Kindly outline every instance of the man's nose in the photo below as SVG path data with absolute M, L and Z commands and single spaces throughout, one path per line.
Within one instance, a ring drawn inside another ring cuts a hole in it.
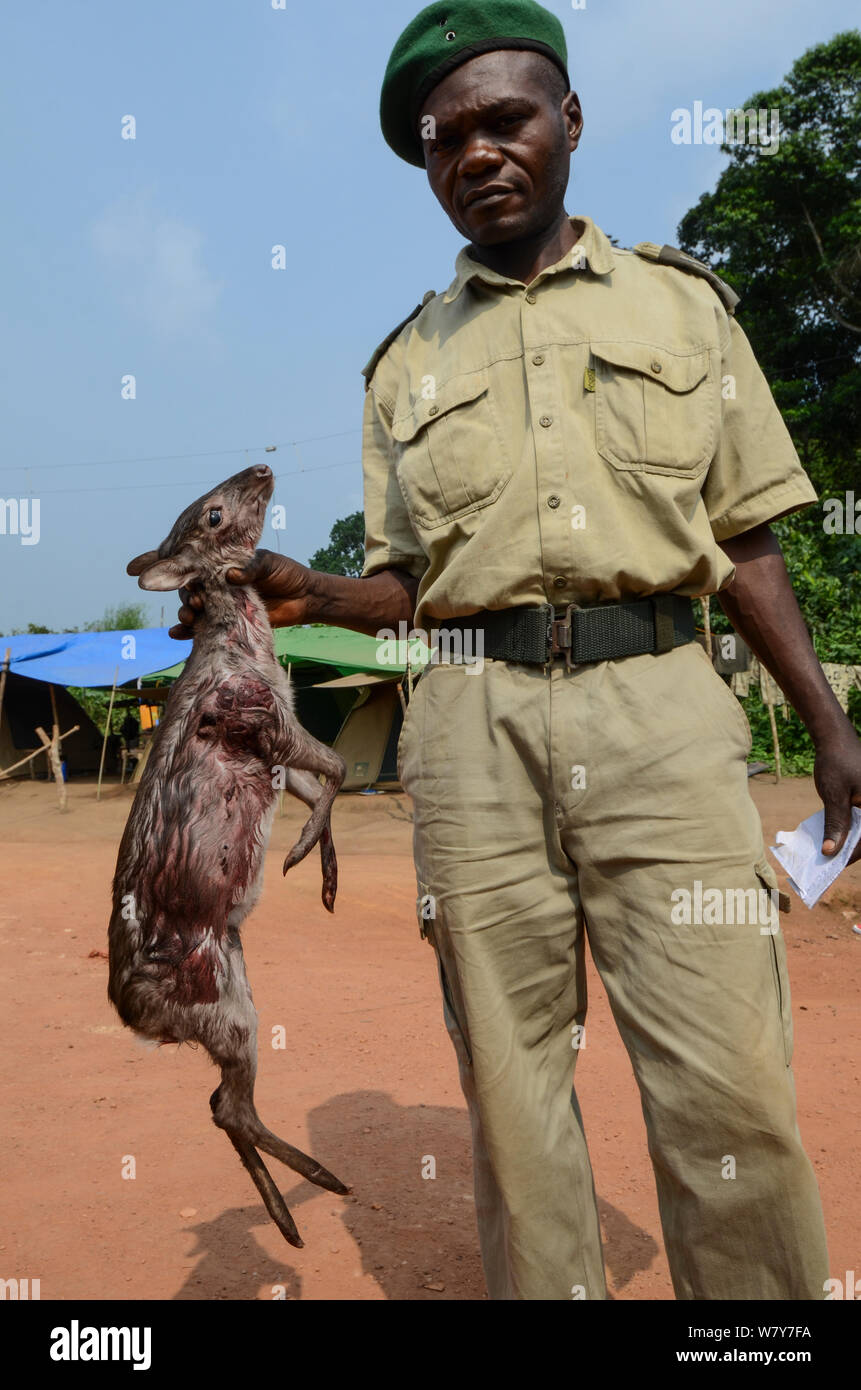
M 487 137 L 477 135 L 469 142 L 462 155 L 459 164 L 459 174 L 464 175 L 472 175 L 483 172 L 489 168 L 499 168 L 502 163 L 502 157 L 499 151 Z

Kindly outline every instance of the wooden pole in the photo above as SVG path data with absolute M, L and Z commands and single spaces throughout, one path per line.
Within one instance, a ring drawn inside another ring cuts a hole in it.
M 28 763 L 32 764 L 32 760 L 41 755 L 46 751 L 43 741 L 43 746 L 33 751 L 13 765 L 6 769 L 0 770 L 0 779 L 8 776 L 16 769 Z M 79 729 L 79 726 L 75 725 L 64 734 L 60 736 L 59 742 L 68 737 Z
M 779 784 L 781 780 L 781 757 L 773 702 L 767 701 L 767 706 L 772 735 L 775 761 L 775 782 Z
M 282 787 L 279 791 L 279 818 L 282 818 L 284 814 L 284 790 Z M 292 661 L 288 663 L 287 672 L 288 682 L 291 682 L 292 676 Z
M 43 744 L 58 788 L 58 796 L 59 808 L 61 812 L 65 811 L 67 798 L 66 785 L 63 779 L 61 762 L 59 754 L 59 742 L 58 731 L 50 740 L 42 727 L 37 727 L 36 732 Z
M 59 725 L 55 687 L 53 683 L 49 686 L 53 718 L 51 745 L 49 756 L 51 766 L 58 784 L 58 793 L 60 810 L 65 812 L 67 799 L 67 792 L 65 780 L 63 776 L 59 739 Z
M 7 647 L 5 651 L 5 655 L 0 674 L 0 727 L 2 727 L 2 711 L 5 692 L 6 680 L 11 660 L 11 648 Z
M 97 788 L 97 801 L 100 800 L 101 787 L 107 740 L 110 732 L 111 720 L 112 712 L 116 690 L 119 667 L 115 667 L 115 675 L 109 704 L 109 708 L 107 716 L 101 756 Z
M 706 595 L 701 598 L 701 603 L 704 625 L 704 633 L 706 648 L 710 661 L 714 661 L 712 646 L 712 638 L 710 618 L 710 596 Z

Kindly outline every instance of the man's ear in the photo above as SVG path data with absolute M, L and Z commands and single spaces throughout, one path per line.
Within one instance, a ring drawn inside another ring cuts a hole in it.
M 169 591 L 187 586 L 196 575 L 196 567 L 181 550 L 177 555 L 160 560 L 157 559 L 157 552 L 151 552 L 154 558 L 142 571 L 138 580 L 139 588 L 150 591 Z M 139 561 L 148 557 L 138 557 Z
M 569 136 L 569 150 L 572 154 L 577 148 L 582 134 L 583 124 L 583 116 L 577 92 L 570 91 L 566 96 L 562 109 L 564 115 L 568 122 Z

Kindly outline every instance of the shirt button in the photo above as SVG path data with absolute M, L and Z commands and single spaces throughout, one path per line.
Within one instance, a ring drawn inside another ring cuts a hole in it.
M 556 576 L 553 580 L 553 586 L 558 589 L 562 589 L 566 587 L 567 581 L 565 577 L 561 576 Z
M 536 303 L 536 297 L 535 293 L 530 291 L 526 294 L 525 298 L 527 303 L 532 304 Z
M 433 416 L 437 414 L 439 410 L 438 405 L 432 405 L 429 410 L 429 415 Z
M 547 415 L 540 417 L 540 425 L 545 428 L 549 428 L 552 423 L 552 417 L 546 416 Z
M 532 361 L 534 365 L 541 365 L 545 362 L 545 358 L 543 354 L 537 354 L 533 356 Z
M 661 373 L 662 367 L 660 361 L 651 361 L 651 370 L 657 374 Z
M 550 508 L 555 509 L 559 507 L 560 503 L 560 497 L 554 494 L 547 497 L 547 504 Z

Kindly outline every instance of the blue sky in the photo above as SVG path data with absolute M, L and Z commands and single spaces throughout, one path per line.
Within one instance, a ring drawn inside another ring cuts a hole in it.
M 361 368 L 377 343 L 429 289 L 447 286 L 460 242 L 417 170 L 400 162 L 382 141 L 377 118 L 380 81 L 392 44 L 420 6 L 395 0 L 338 0 L 273 9 L 271 0 L 151 0 L 133 7 L 93 0 L 20 0 L 5 12 L 0 114 L 4 131 L 0 320 L 0 498 L 40 499 L 39 544 L 0 534 L 0 633 L 33 620 L 55 628 L 79 625 L 142 593 L 124 571 L 128 558 L 159 543 L 186 503 L 275 444 L 276 501 L 287 507 L 287 531 L 267 533 L 264 543 L 306 562 L 337 518 L 361 507 Z M 854 24 L 849 0 L 726 0 L 709 7 L 686 0 L 586 0 L 585 9 L 553 3 L 568 36 L 571 75 L 584 107 L 585 133 L 573 164 L 566 209 L 587 213 L 625 246 L 640 240 L 675 242 L 679 218 L 717 179 L 725 159 L 713 146 L 673 144 L 670 112 L 695 103 L 726 109 L 777 83 L 804 49 Z M 174 621 L 176 597 L 143 595 L 152 623 Z M 274 244 L 287 246 L 287 269 L 270 267 Z M 122 377 L 136 376 L 136 400 L 121 399 Z M 135 116 L 136 140 L 121 139 L 122 118 Z

